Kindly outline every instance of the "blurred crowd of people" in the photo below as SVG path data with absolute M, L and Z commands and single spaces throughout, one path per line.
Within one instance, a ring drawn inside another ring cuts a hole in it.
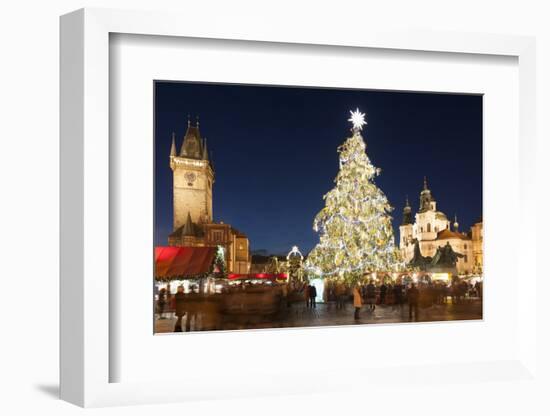
M 335 303 L 338 310 L 344 308 L 347 301 L 352 300 L 355 309 L 354 314 L 355 319 L 359 319 L 359 313 L 365 305 L 367 312 L 373 312 L 377 305 L 388 305 L 401 307 L 407 303 L 409 307 L 409 319 L 417 319 L 419 307 L 426 308 L 435 305 L 442 305 L 450 302 L 454 304 L 462 304 L 475 298 L 482 299 L 483 294 L 482 281 L 470 283 L 464 280 L 454 279 L 451 284 L 440 281 L 422 281 L 418 283 L 412 282 L 405 284 L 398 282 L 387 283 L 383 282 L 377 284 L 372 280 L 365 283 L 348 284 L 339 280 L 328 284 L 324 293 L 325 300 L 328 304 Z
M 160 289 L 156 298 L 156 313 L 159 319 L 164 319 L 164 313 L 173 313 L 177 319 L 174 331 L 191 331 L 191 322 L 197 320 L 197 313 L 215 315 L 218 320 L 229 314 L 274 314 L 278 311 L 288 310 L 294 304 L 302 304 L 305 309 L 317 309 L 318 288 L 306 280 L 287 283 L 252 284 L 248 282 L 225 288 L 219 295 L 209 296 L 199 293 L 198 286 L 188 293 L 184 293 L 182 285 L 178 287 L 176 293 L 172 294 L 165 289 Z M 425 309 L 435 305 L 443 305 L 447 303 L 458 304 L 469 302 L 473 299 L 483 299 L 482 281 L 472 283 L 454 277 L 450 283 L 422 279 L 417 282 L 400 280 L 396 281 L 377 282 L 373 280 L 357 283 L 351 283 L 337 280 L 324 282 L 323 301 L 327 306 L 327 310 L 344 310 L 351 303 L 353 307 L 354 318 L 359 321 L 362 310 L 371 314 L 379 306 L 383 307 L 402 308 L 408 306 L 409 320 L 418 320 L 419 309 Z M 182 318 L 187 315 L 183 329 Z

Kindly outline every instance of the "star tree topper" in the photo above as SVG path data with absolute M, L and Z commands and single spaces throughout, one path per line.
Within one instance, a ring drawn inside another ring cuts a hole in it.
M 365 120 L 365 114 L 360 112 L 358 108 L 357 108 L 355 112 L 354 112 L 350 110 L 351 117 L 347 120 L 351 122 L 352 122 L 354 131 L 358 131 L 362 130 L 363 125 L 366 125 L 367 123 Z

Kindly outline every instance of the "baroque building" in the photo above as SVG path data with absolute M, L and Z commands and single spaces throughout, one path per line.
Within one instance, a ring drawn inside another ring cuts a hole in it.
M 207 139 L 201 137 L 198 120 L 194 127 L 188 119 L 188 126 L 180 150 L 177 150 L 175 133 L 173 133 L 169 159 L 170 167 L 173 174 L 173 231 L 168 238 L 168 244 L 172 246 L 202 247 L 207 246 L 213 247 L 220 246 L 224 248 L 228 273 L 248 273 L 250 269 L 249 241 L 246 235 L 230 225 L 222 222 L 214 222 L 212 198 L 215 179 L 215 173 L 208 154 Z
M 415 258 L 415 246 L 418 246 L 421 255 L 427 257 L 434 257 L 439 248 L 444 248 L 447 244 L 451 246 L 454 252 L 460 254 L 456 265 L 457 273 L 462 274 L 482 273 L 483 267 L 483 225 L 481 219 L 473 225 L 467 233 L 460 231 L 456 215 L 453 224 L 443 212 L 437 210 L 437 203 L 428 186 L 426 177 L 424 182 L 420 197 L 419 209 L 413 218 L 412 209 L 407 198 L 403 212 L 403 220 L 399 228 L 400 234 L 399 247 L 404 260 L 408 263 Z

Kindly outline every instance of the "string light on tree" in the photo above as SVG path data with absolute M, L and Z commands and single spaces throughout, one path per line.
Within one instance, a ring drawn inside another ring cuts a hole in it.
M 224 275 L 227 273 L 225 259 L 225 249 L 221 246 L 217 246 L 216 253 L 212 264 L 211 271 L 212 273 Z
M 290 281 L 297 280 L 303 280 L 303 260 L 304 258 L 297 246 L 293 246 L 291 250 L 286 257 Z
M 356 109 L 350 112 L 351 116 L 349 120 L 352 124 L 352 135 L 338 148 L 340 169 L 335 179 L 336 186 L 324 196 L 325 206 L 315 217 L 313 228 L 319 235 L 319 241 L 307 258 L 306 267 L 309 271 L 322 276 L 340 276 L 352 281 L 369 272 L 380 271 L 394 271 L 403 267 L 398 250 L 395 246 L 390 213 L 392 209 L 385 195 L 374 183 L 374 178 L 380 174 L 380 170 L 373 166 L 366 153 L 366 146 L 360 131 L 366 123 L 365 114 Z

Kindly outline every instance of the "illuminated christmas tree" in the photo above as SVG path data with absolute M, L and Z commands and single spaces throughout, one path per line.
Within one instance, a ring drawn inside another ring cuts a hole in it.
M 370 161 L 366 153 L 366 146 L 361 133 L 362 127 L 366 124 L 365 115 L 357 111 L 351 112 L 352 134 L 338 149 L 340 170 L 335 180 L 336 186 L 324 196 L 325 206 L 316 216 L 313 229 L 320 234 L 320 241 L 310 253 L 307 259 L 306 268 L 315 274 L 325 277 L 343 277 L 348 280 L 354 280 L 369 272 L 398 270 L 402 265 L 398 251 L 394 244 L 394 239 L 390 213 L 392 209 L 385 195 L 374 183 L 374 178 L 381 172 Z
M 224 248 L 222 246 L 218 246 L 216 252 L 213 262 L 211 266 L 211 273 L 217 274 L 220 275 L 226 275 L 227 271 L 226 269 L 225 252 Z

